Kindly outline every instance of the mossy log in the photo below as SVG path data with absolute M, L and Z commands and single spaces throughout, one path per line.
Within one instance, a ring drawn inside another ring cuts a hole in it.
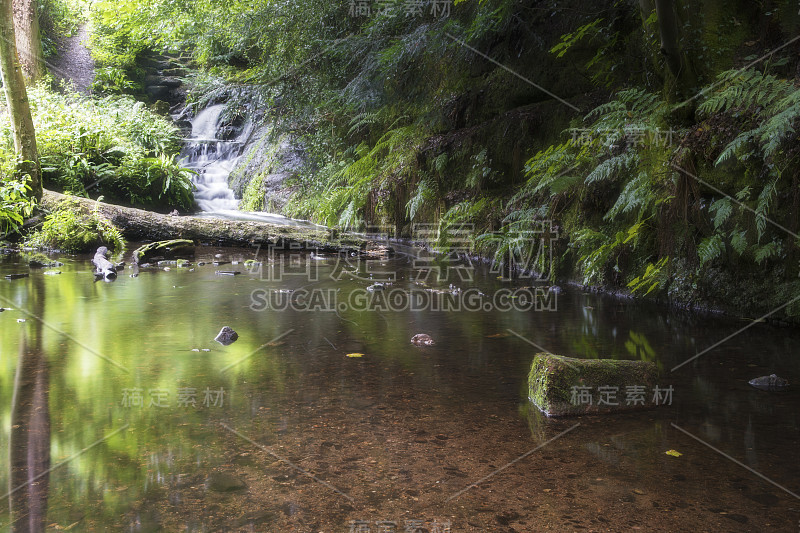
M 360 250 L 366 247 L 366 240 L 347 234 L 339 234 L 330 230 L 248 221 L 237 221 L 206 217 L 184 216 L 173 216 L 74 197 L 87 210 L 95 209 L 113 223 L 129 241 L 139 242 L 187 239 L 199 244 L 227 246 L 277 245 L 289 250 L 313 250 L 326 253 L 343 253 Z M 47 211 L 53 210 L 66 196 L 52 191 L 45 191 L 39 207 Z
M 532 364 L 528 379 L 529 399 L 549 417 L 610 413 L 655 407 L 654 391 L 658 384 L 659 371 L 653 362 L 606 359 L 577 359 L 546 353 L 537 353 Z

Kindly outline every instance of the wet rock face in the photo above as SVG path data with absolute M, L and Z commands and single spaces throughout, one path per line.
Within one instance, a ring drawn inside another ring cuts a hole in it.
M 227 346 L 233 343 L 238 339 L 238 334 L 231 328 L 225 325 L 220 331 L 214 340 L 222 345 Z
M 779 377 L 775 374 L 771 374 L 770 376 L 764 376 L 752 379 L 748 383 L 752 386 L 760 390 L 775 391 L 784 390 L 789 387 L 789 383 L 786 379 Z
M 435 344 L 434 339 L 430 335 L 424 334 L 418 334 L 411 338 L 411 343 L 417 346 L 431 346 Z
M 244 146 L 241 158 L 229 176 L 229 185 L 238 198 L 253 197 L 254 208 L 279 213 L 294 190 L 286 183 L 298 176 L 307 163 L 305 148 L 300 140 L 288 134 L 274 136 L 270 125 L 255 129 L 249 142 Z

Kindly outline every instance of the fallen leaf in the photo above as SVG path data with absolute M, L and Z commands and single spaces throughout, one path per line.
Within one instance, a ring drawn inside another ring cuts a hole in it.
M 349 353 L 345 356 L 352 358 L 360 358 L 365 354 L 361 353 Z
M 675 457 L 679 457 L 683 455 L 683 454 L 675 450 L 669 450 L 665 452 L 668 455 Z

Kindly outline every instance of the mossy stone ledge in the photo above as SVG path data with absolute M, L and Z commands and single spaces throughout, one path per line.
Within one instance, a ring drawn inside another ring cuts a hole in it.
M 553 417 L 593 414 L 607 414 L 655 407 L 659 402 L 654 400 L 655 390 L 658 386 L 659 370 L 653 362 L 606 359 L 577 359 L 543 352 L 535 355 L 528 378 L 529 399 L 546 415 Z

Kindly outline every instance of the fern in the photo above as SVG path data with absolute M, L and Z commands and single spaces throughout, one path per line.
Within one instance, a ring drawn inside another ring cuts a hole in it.
M 701 264 L 705 264 L 721 256 L 725 249 L 725 245 L 722 238 L 719 234 L 715 234 L 703 240 L 698 247 L 697 252 Z
M 777 193 L 777 177 L 764 187 L 759 195 L 755 211 L 756 217 L 757 241 L 760 241 L 766 229 L 767 217 L 772 202 Z
M 417 215 L 428 202 L 435 199 L 435 191 L 429 184 L 428 180 L 423 178 L 418 185 L 417 192 L 408 202 L 406 206 L 406 212 L 410 220 L 414 221 Z
M 604 216 L 604 220 L 613 220 L 621 214 L 625 214 L 633 211 L 638 210 L 640 217 L 646 213 L 654 206 L 666 199 L 660 198 L 654 190 L 652 186 L 652 181 L 649 175 L 645 172 L 640 172 L 636 177 L 627 183 L 618 197 L 614 205 Z
M 772 241 L 754 249 L 754 259 L 756 263 L 761 264 L 768 259 L 772 257 L 776 257 L 780 255 L 782 247 L 778 241 Z
M 668 269 L 669 257 L 664 257 L 654 264 L 650 263 L 646 266 L 645 271 L 640 275 L 634 278 L 627 286 L 635 293 L 646 288 L 644 295 L 648 295 L 655 290 L 663 288 L 666 284 L 668 280 L 666 270 Z
M 714 202 L 710 207 L 710 211 L 714 213 L 714 225 L 715 229 L 719 229 L 729 218 L 733 210 L 733 206 L 729 198 L 725 197 Z
M 741 256 L 745 251 L 747 247 L 746 231 L 736 229 L 730 233 L 730 240 L 731 246 L 737 254 Z
M 759 71 L 750 69 L 744 71 L 736 70 L 723 72 L 718 77 L 717 84 L 722 88 L 716 92 L 698 107 L 698 112 L 702 117 L 739 108 L 758 108 L 769 109 L 777 102 L 781 101 L 794 87 L 790 82 L 778 79 L 772 75 L 765 75 Z
M 604 181 L 615 178 L 621 173 L 625 171 L 638 162 L 638 157 L 634 151 L 629 150 L 618 156 L 609 158 L 596 166 L 594 170 L 587 175 L 584 181 L 587 185 L 600 181 Z

